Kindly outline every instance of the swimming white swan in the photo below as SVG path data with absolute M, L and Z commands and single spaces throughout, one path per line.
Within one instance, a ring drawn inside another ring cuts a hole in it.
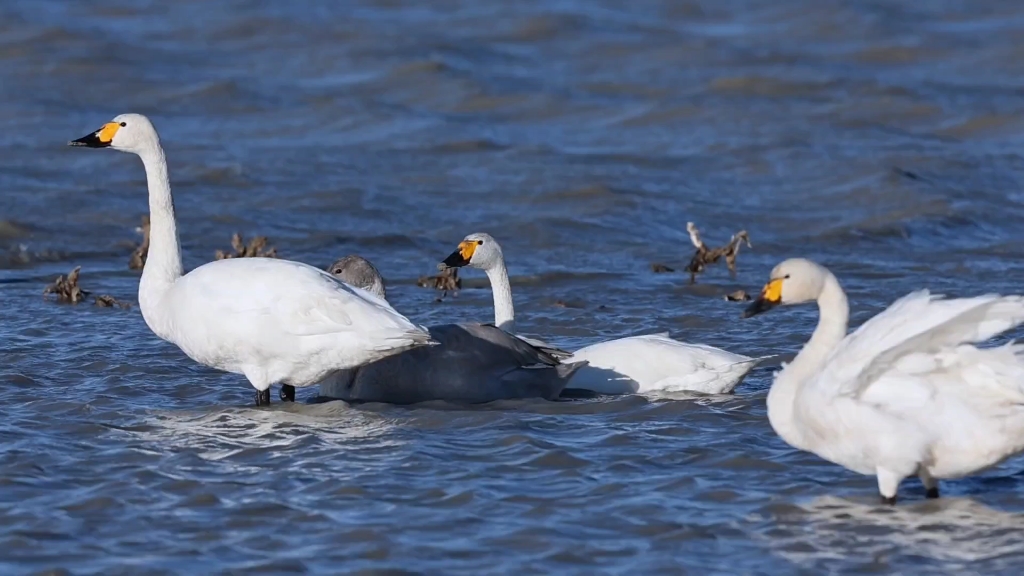
M 504 399 L 537 398 L 556 399 L 571 377 L 585 362 L 561 363 L 557 355 L 569 356 L 564 352 L 536 347 L 492 325 L 462 323 L 429 327 L 430 336 L 440 345 L 413 349 L 352 369 L 334 373 L 320 383 L 319 395 L 326 398 L 408 404 L 434 400 L 471 403 L 481 403 Z M 382 299 L 386 297 L 383 279 L 371 263 L 355 254 L 336 261 L 327 270 L 348 284 L 371 292 Z
M 587 361 L 588 365 L 579 370 L 566 388 L 588 390 L 603 394 L 616 394 L 690 391 L 711 394 L 730 393 L 753 368 L 766 358 L 752 358 L 708 346 L 683 343 L 668 337 L 667 333 L 636 336 L 607 341 L 581 348 L 565 361 Z M 456 250 L 443 261 L 443 265 L 455 267 L 467 266 L 484 270 L 490 281 L 493 293 L 496 326 L 514 334 L 514 309 L 510 285 L 502 249 L 490 235 L 476 232 L 465 237 Z
M 904 296 L 847 337 L 848 301 L 835 276 L 824 267 L 804 259 L 790 259 L 775 267 L 759 298 L 743 314 L 749 317 L 778 305 L 817 301 L 820 314 L 818 326 L 799 354 L 776 375 L 767 399 L 769 422 L 784 442 L 859 473 L 876 476 L 883 502 L 894 505 L 900 481 L 916 474 L 925 486 L 928 498 L 938 497 L 938 480 L 961 477 L 980 471 L 1024 449 L 1024 346 L 1013 344 L 983 350 L 973 346 L 1024 322 L 1024 297 L 991 295 L 947 300 L 923 290 Z
M 210 262 L 184 275 L 166 161 L 156 130 L 144 115 L 124 114 L 69 145 L 115 149 L 139 155 L 146 170 L 149 193 L 150 221 L 150 246 L 139 288 L 139 305 L 146 323 L 157 336 L 177 345 L 187 356 L 204 365 L 245 376 L 256 389 L 256 405 L 269 404 L 269 387 L 275 383 L 303 386 L 315 384 L 331 371 L 353 367 L 417 346 L 432 343 L 427 333 L 391 308 L 387 302 L 345 285 L 320 269 L 297 262 L 264 258 L 229 259 Z

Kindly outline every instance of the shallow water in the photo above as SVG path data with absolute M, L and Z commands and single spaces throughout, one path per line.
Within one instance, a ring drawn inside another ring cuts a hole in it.
M 764 407 L 771 369 L 757 369 L 731 398 L 625 397 L 579 402 L 510 402 L 478 407 L 303 404 L 250 408 L 251 388 L 240 378 L 199 367 L 148 331 L 138 311 L 46 302 L 40 291 L 55 276 L 81 264 L 84 288 L 135 303 L 138 273 L 126 267 L 146 203 L 143 171 L 134 156 L 63 146 L 123 111 L 150 114 L 167 148 L 187 268 L 209 261 L 234 232 L 268 235 L 282 256 L 322 266 L 353 251 L 373 260 L 388 279 L 393 305 L 421 323 L 489 319 L 492 305 L 481 273 L 465 271 L 466 288 L 454 299 L 414 285 L 469 232 L 488 231 L 501 241 L 510 264 L 520 330 L 569 348 L 619 335 L 659 331 L 753 355 L 795 352 L 814 326 L 814 309 L 788 309 L 747 321 L 721 296 L 738 288 L 757 290 L 776 261 L 800 254 L 831 266 L 850 293 L 856 324 L 911 289 L 926 287 L 955 295 L 1019 291 L 1024 275 L 1024 141 L 1024 5 L 1015 2 L 657 1 L 398 2 L 106 1 L 9 0 L 0 4 L 0 377 L 6 396 L 0 427 L 0 573 L 65 570 L 73 574 L 358 572 L 489 573 L 793 573 L 851 572 L 1016 573 L 1023 567 L 1024 475 L 1019 458 L 974 479 L 944 483 L 945 499 L 925 502 L 913 481 L 897 509 L 876 507 L 874 481 L 789 448 L 770 430 Z M 691 219 L 716 246 L 744 227 L 755 245 L 742 251 L 735 280 L 719 264 L 690 287 L 684 274 L 653 274 L 652 261 L 682 269 L 691 254 L 684 226 Z

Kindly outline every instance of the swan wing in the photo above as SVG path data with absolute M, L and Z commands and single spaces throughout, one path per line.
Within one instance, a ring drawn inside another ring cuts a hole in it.
M 446 345 L 489 349 L 504 356 L 515 358 L 520 366 L 554 366 L 560 363 L 559 352 L 568 356 L 572 354 L 548 346 L 542 342 L 509 333 L 491 324 L 475 324 L 467 323 L 457 325 L 460 330 L 450 330 L 446 337 Z
M 215 261 L 202 266 L 183 277 L 182 287 L 192 301 L 202 300 L 207 310 L 215 310 L 222 321 L 230 322 L 232 317 L 265 317 L 283 334 L 298 336 L 309 336 L 362 333 L 375 338 L 391 335 L 406 339 L 417 334 L 427 339 L 426 332 L 393 309 L 386 301 L 367 292 L 347 285 L 324 271 L 298 262 L 261 258 L 248 258 Z
M 566 359 L 572 357 L 573 353 L 552 346 L 543 341 L 533 338 L 517 334 L 514 335 L 514 337 L 531 347 L 539 350 L 557 359 Z
M 885 310 L 872 318 L 851 334 L 833 351 L 816 381 L 817 385 L 832 388 L 835 394 L 857 398 L 861 396 L 873 385 L 893 370 L 906 375 L 926 373 L 935 367 L 936 355 L 962 344 L 981 342 L 1024 322 L 1024 299 L 1014 296 L 987 295 L 971 298 L 949 299 L 923 291 L 916 291 L 898 300 Z M 917 380 L 925 385 L 928 380 Z

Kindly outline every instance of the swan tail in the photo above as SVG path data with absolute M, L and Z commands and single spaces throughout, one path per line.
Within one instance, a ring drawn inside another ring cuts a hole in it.
M 721 376 L 720 390 L 716 393 L 731 393 L 747 376 L 754 368 L 767 361 L 778 357 L 778 355 L 769 355 L 751 358 L 723 366 L 719 372 Z
M 589 362 L 584 360 L 570 363 L 561 363 L 554 367 L 559 377 L 567 381 L 580 369 L 589 364 Z

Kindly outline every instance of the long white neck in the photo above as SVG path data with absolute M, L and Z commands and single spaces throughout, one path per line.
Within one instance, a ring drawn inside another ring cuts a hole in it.
M 768 417 L 771 425 L 781 438 L 794 447 L 805 449 L 797 426 L 794 420 L 794 400 L 805 381 L 822 368 L 828 356 L 845 337 L 847 332 L 849 313 L 848 301 L 846 296 L 834 275 L 829 272 L 817 301 L 819 308 L 819 322 L 810 339 L 791 363 L 776 375 L 767 398 Z
M 495 325 L 505 331 L 511 333 L 515 333 L 514 316 L 514 307 L 509 279 L 504 260 L 499 260 L 497 264 L 486 269 L 485 270 L 491 285 L 493 294 L 495 318 Z
M 145 168 L 149 192 L 150 226 L 150 244 L 139 288 L 139 304 L 144 318 L 153 332 L 166 339 L 167 326 L 164 320 L 164 305 L 162 300 L 167 291 L 182 274 L 183 269 L 173 203 L 170 187 L 166 160 L 162 148 L 157 144 L 152 150 L 139 154 Z

